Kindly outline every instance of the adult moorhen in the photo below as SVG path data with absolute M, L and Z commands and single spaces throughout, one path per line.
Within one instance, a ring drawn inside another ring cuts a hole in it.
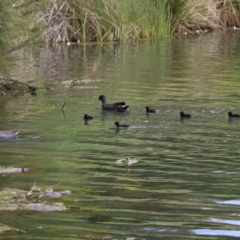
M 126 110 L 129 106 L 125 106 L 125 102 L 124 101 L 122 102 L 118 102 L 110 104 L 108 104 L 105 96 L 104 95 L 100 95 L 99 97 L 99 101 L 100 99 L 102 103 L 102 109 L 112 111 L 125 112 Z

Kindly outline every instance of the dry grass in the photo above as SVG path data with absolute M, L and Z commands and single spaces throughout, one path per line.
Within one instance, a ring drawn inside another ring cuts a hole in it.
M 171 20 L 171 33 L 177 32 L 188 31 L 192 31 L 206 29 L 213 29 L 217 27 L 217 25 L 213 20 L 214 18 L 211 19 L 209 13 L 209 7 L 206 6 L 210 3 L 209 2 L 208 0 L 201 0 L 187 1 L 181 0 L 183 1 L 170 1 L 169 4 L 169 12 Z
M 207 1 L 205 7 L 204 15 L 212 22 L 216 24 L 217 26 L 222 27 L 227 27 L 240 26 L 240 1 L 228 0 L 214 0 L 210 1 Z
M 236 1 L 227 0 L 223 1 L 219 1 L 221 2 L 217 4 L 217 10 L 219 17 L 220 20 L 221 18 L 221 22 L 220 22 L 223 27 L 240 26 L 240 1 Z

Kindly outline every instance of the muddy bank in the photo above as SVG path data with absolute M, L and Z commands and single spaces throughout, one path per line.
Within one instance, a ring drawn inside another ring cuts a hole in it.
M 21 95 L 25 94 L 36 95 L 37 93 L 37 88 L 28 84 L 21 82 L 17 80 L 0 77 L 0 96 L 9 95 L 15 96 L 16 95 Z

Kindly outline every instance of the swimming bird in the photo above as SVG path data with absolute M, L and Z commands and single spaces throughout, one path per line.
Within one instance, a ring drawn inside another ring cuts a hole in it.
M 156 113 L 156 110 L 152 109 L 150 109 L 147 105 L 146 108 L 146 113 Z
M 14 129 L 11 130 L 1 131 L 0 132 L 0 139 L 11 139 L 16 138 L 16 137 L 19 132 L 18 130 Z
M 94 117 L 87 114 L 84 114 L 83 117 L 84 120 L 92 120 Z
M 228 112 L 227 113 L 228 117 L 231 118 L 240 118 L 240 115 L 238 114 L 234 114 L 230 111 Z
M 193 117 L 189 114 L 186 114 L 182 111 L 179 112 L 181 118 L 190 118 Z
M 100 95 L 99 97 L 99 101 L 100 99 L 102 103 L 102 109 L 112 111 L 117 111 L 117 107 L 119 107 L 119 111 L 125 112 L 126 110 L 129 106 L 125 106 L 125 102 L 124 101 L 122 102 L 118 102 L 110 104 L 108 104 L 105 96 L 104 95 Z
M 115 121 L 114 124 L 115 124 L 117 128 L 127 128 L 130 126 L 126 124 L 121 124 L 117 121 Z

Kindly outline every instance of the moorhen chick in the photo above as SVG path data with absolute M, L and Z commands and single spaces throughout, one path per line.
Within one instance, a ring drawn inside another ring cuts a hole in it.
M 121 124 L 117 121 L 115 121 L 114 124 L 115 124 L 117 128 L 127 128 L 130 126 L 126 124 Z
M 156 113 L 156 110 L 152 109 L 150 109 L 147 105 L 146 108 L 146 113 Z
M 84 114 L 83 117 L 84 120 L 92 120 L 93 118 L 94 117 L 87 114 Z
M 230 111 L 228 112 L 227 113 L 228 117 L 231 118 L 240 118 L 240 115 L 238 114 L 234 114 Z
M 189 114 L 186 114 L 182 111 L 179 112 L 181 118 L 190 118 L 193 117 Z

